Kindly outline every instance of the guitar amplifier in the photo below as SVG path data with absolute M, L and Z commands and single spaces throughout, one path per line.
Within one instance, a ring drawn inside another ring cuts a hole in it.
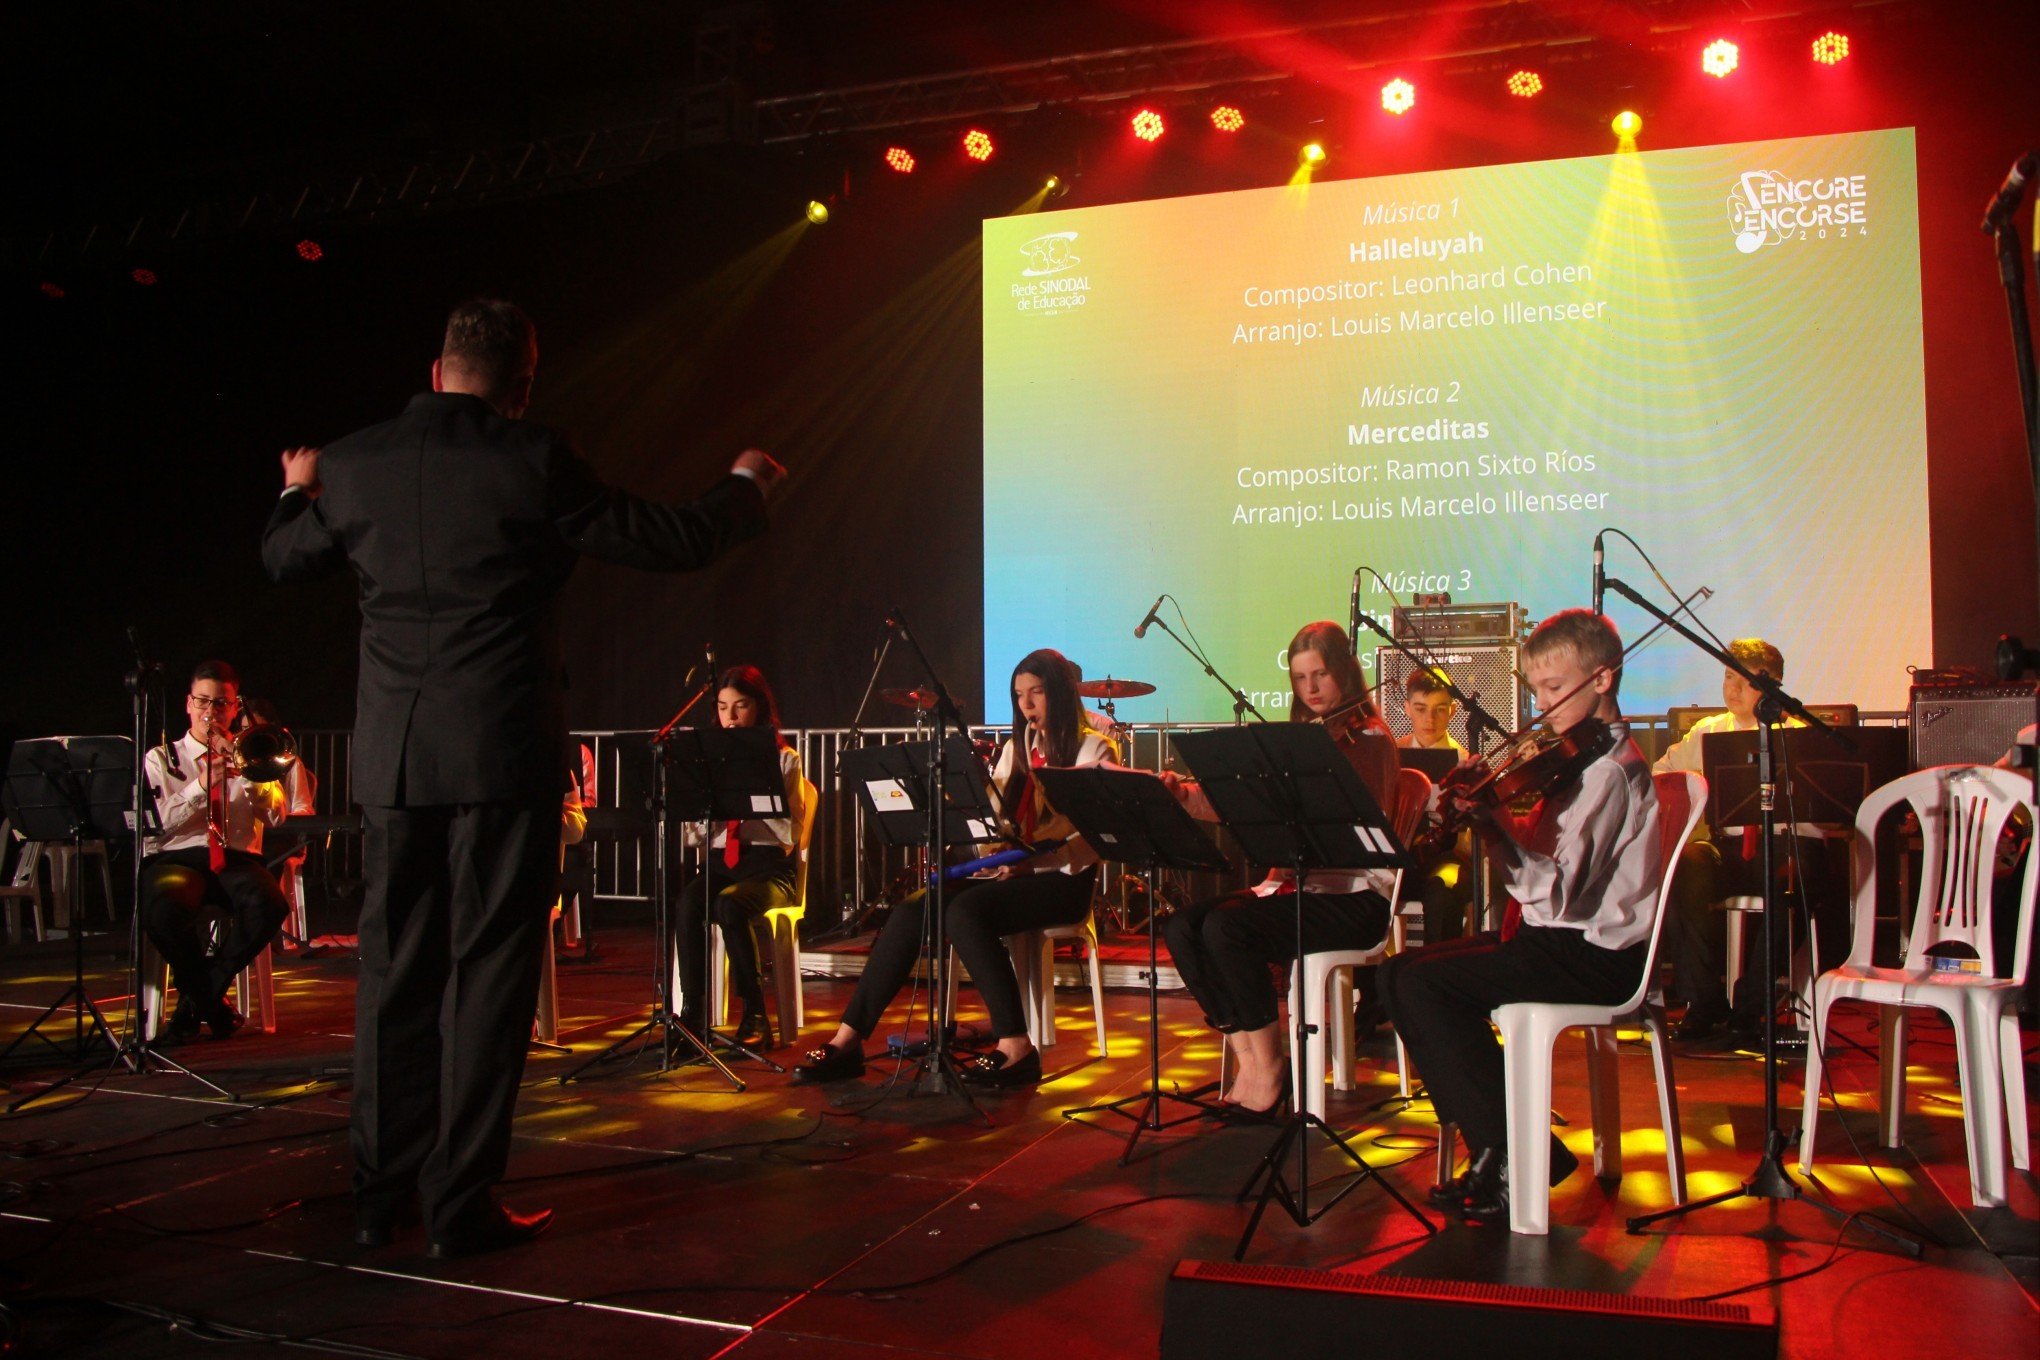
M 1527 629 L 1521 604 L 1510 603 L 1444 603 L 1394 608 L 1390 627 L 1395 637 L 1405 639 L 1419 639 L 1434 646 L 1442 642 L 1518 642 L 1525 636 Z
M 1950 764 L 1992 764 L 2012 747 L 2021 729 L 2040 720 L 2040 682 L 2005 682 L 1912 686 L 1909 699 L 1911 768 L 1917 769 Z
M 1532 717 L 1531 693 L 1520 675 L 1521 648 L 1514 643 L 1449 645 L 1434 643 L 1429 650 L 1460 690 L 1478 699 L 1496 721 L 1512 731 L 1528 726 Z M 1376 703 L 1397 739 L 1408 735 L 1412 727 L 1403 707 L 1403 681 L 1416 667 L 1398 651 L 1385 647 L 1376 648 Z M 1464 707 L 1451 718 L 1450 733 L 1464 748 L 1472 749 L 1467 737 Z

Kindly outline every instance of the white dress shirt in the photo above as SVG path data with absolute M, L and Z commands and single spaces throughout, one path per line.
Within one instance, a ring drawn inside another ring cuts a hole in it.
M 202 761 L 207 747 L 189 732 L 168 748 L 157 746 L 148 751 L 144 759 L 145 770 L 163 826 L 163 835 L 145 838 L 146 855 L 208 846 L 208 790 Z M 265 827 L 280 825 L 288 814 L 286 787 L 281 783 L 256 784 L 229 774 L 224 781 L 225 814 L 221 821 L 224 847 L 260 855 Z M 215 777 L 224 772 L 215 761 Z

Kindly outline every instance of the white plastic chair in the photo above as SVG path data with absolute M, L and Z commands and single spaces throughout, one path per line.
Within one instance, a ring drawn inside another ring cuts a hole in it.
M 1092 999 L 1094 1028 L 1100 1058 L 1109 1056 L 1102 988 L 1102 967 L 1093 911 L 1076 923 L 1008 935 L 1003 938 L 1020 989 L 1029 1038 L 1040 1049 L 1057 1043 L 1054 1007 L 1054 951 L 1056 940 L 1071 939 L 1084 941 Z M 950 952 L 946 1014 L 954 1016 L 960 961 L 953 947 Z
M 12 907 L 5 924 L 6 938 L 13 941 L 22 938 L 24 909 L 35 941 L 40 942 L 45 936 L 44 910 L 39 880 L 37 856 L 30 852 L 29 842 L 21 842 L 19 853 L 13 855 L 12 875 L 0 888 L 0 906 Z M 0 865 L 5 865 L 17 842 L 8 820 L 0 817 Z
M 797 838 L 794 904 L 768 910 L 764 916 L 772 957 L 780 1042 L 789 1042 L 804 1029 L 804 997 L 799 964 L 798 927 L 805 915 L 810 844 L 818 794 L 813 783 L 803 779 L 803 794 Z M 727 952 L 721 930 L 711 931 L 709 970 L 713 983 L 709 1014 L 714 1025 L 727 1024 L 729 990 Z
M 1978 1207 L 2002 1206 L 2007 1193 L 2006 1140 L 2009 1125 L 2012 1165 L 2029 1171 L 2031 1162 L 2018 1020 L 2030 958 L 2031 919 L 2040 885 L 2040 853 L 2028 850 L 2011 977 L 1997 978 L 1992 928 L 1994 863 L 1999 836 L 2016 809 L 2035 810 L 2034 784 L 2027 774 L 1981 766 L 1939 766 L 1905 776 L 1871 793 L 1859 808 L 1852 851 L 1853 935 L 1848 962 L 1815 980 L 1813 1010 L 1815 1038 L 1825 1040 L 1831 1008 L 1838 1001 L 1866 1001 L 1881 1007 L 1880 1098 L 1885 1145 L 1896 1147 L 1905 1091 L 1905 1007 L 1930 1007 L 1947 1014 L 1954 1032 L 1973 1202 Z M 1918 819 L 1924 850 L 1907 956 L 1897 969 L 1872 964 L 1878 891 L 1876 834 L 1881 821 L 1902 804 L 1909 804 Z M 1818 1042 L 1809 1044 L 1803 1101 L 1800 1167 L 1811 1172 L 1821 1098 L 1823 1059 Z M 1961 944 L 1974 951 L 1980 972 L 1937 971 L 1928 951 L 1939 944 Z
M 1351 1089 L 1355 1050 L 1352 976 L 1354 968 L 1378 964 L 1390 953 L 1396 938 L 1392 930 L 1378 945 L 1368 949 L 1309 952 L 1293 963 L 1290 972 L 1291 1006 L 1303 1005 L 1306 1030 L 1305 1051 L 1292 1056 L 1292 1096 L 1297 1106 L 1320 1119 L 1325 1118 L 1327 1103 L 1324 1076 L 1328 1050 L 1334 1083 L 1341 1091 Z M 1408 842 L 1431 799 L 1432 782 L 1421 770 L 1406 768 L 1399 770 L 1393 826 L 1399 841 Z M 1405 871 L 1398 869 L 1389 895 L 1392 906 L 1400 899 Z
M 1619 1005 L 1525 1002 L 1501 1005 L 1491 1014 L 1504 1042 L 1511 1232 L 1527 1235 L 1548 1234 L 1552 1064 L 1556 1039 L 1568 1029 L 1585 1027 L 1595 1176 L 1620 1177 L 1622 1161 L 1616 1025 L 1642 1021 L 1650 1038 L 1672 1203 L 1686 1203 L 1685 1165 L 1663 999 L 1652 986 L 1673 871 L 1705 808 L 1707 783 L 1697 772 L 1668 772 L 1654 775 L 1663 868 L 1645 963 L 1636 993 Z M 1448 1174 L 1455 1128 L 1441 1123 L 1439 1131 L 1440 1180 Z

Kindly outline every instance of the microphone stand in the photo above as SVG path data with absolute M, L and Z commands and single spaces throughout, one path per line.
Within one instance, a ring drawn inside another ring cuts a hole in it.
M 989 1127 L 993 1122 L 972 1096 L 952 1056 L 948 1008 L 950 965 L 946 920 L 947 877 L 942 871 L 946 845 L 947 769 L 944 747 L 949 727 L 967 735 L 967 725 L 944 682 L 899 611 L 888 615 L 887 627 L 913 651 L 937 698 L 929 748 L 927 862 L 931 879 L 924 898 L 923 931 L 931 979 L 929 1043 L 916 1089 L 919 1094 L 957 1094 Z M 1023 733 L 1014 733 L 1015 759 L 1026 759 Z
M 1776 825 L 1776 790 L 1771 736 L 1786 713 L 1826 732 L 1853 750 L 1853 744 L 1838 735 L 1768 674 L 1754 673 L 1727 650 L 1713 645 L 1620 580 L 1607 577 L 1605 587 L 1633 603 L 1760 692 L 1757 708 L 1759 804 L 1761 829 L 1762 898 L 1764 902 L 1763 973 L 1767 992 L 1777 975 L 1776 932 L 1771 928 L 1778 908 L 1774 869 L 1774 833 Z M 1767 1001 L 1763 1016 L 1764 1113 L 1765 1145 L 1756 1167 L 1739 1187 L 1661 1211 L 1626 1219 L 1627 1231 L 1636 1235 L 1651 1224 L 1743 1198 L 1804 1202 L 1845 1227 L 1852 1219 L 1916 1259 L 1922 1254 L 1922 1243 L 1898 1226 L 1868 1213 L 1849 1214 L 1801 1186 L 1783 1162 L 1788 1139 L 1779 1126 L 1780 1063 L 1775 1003 Z
M 2000 277 L 2007 298 L 2017 380 L 2019 385 L 2031 478 L 2036 496 L 2036 533 L 2040 533 L 2040 383 L 2036 383 L 2035 353 L 2025 291 L 2023 259 L 2013 219 L 2016 197 L 2002 208 L 1995 201 L 1983 224 L 1983 230 L 1994 237 Z
M 1151 612 L 1148 622 L 1158 626 L 1201 667 L 1204 672 L 1226 690 L 1233 700 L 1234 724 L 1243 726 L 1246 714 L 1251 713 L 1257 721 L 1266 722 L 1266 717 L 1247 698 L 1243 692 L 1224 678 L 1202 654 L 1183 640 L 1157 612 Z
M 861 831 L 861 804 L 852 803 L 860 809 L 859 825 L 860 831 L 855 838 L 854 853 L 853 909 L 833 927 L 809 938 L 812 945 L 857 934 L 872 911 L 864 895 L 865 844 Z M 847 741 L 838 746 L 832 773 L 833 784 L 840 791 L 842 783 L 842 752 L 851 749 L 861 749 L 864 743 L 862 723 L 895 638 L 889 626 L 885 632 L 864 692 L 849 728 Z

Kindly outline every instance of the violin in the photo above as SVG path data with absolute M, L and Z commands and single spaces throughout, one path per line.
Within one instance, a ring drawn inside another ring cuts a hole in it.
M 1520 800 L 1532 801 L 1552 796 L 1577 782 L 1589 764 L 1614 750 L 1617 738 L 1609 723 L 1596 717 L 1587 717 L 1563 733 L 1539 726 L 1515 734 L 1486 753 L 1457 767 L 1439 782 L 1441 817 L 1415 838 L 1410 850 L 1423 862 L 1449 849 L 1461 831 L 1479 818 Z

